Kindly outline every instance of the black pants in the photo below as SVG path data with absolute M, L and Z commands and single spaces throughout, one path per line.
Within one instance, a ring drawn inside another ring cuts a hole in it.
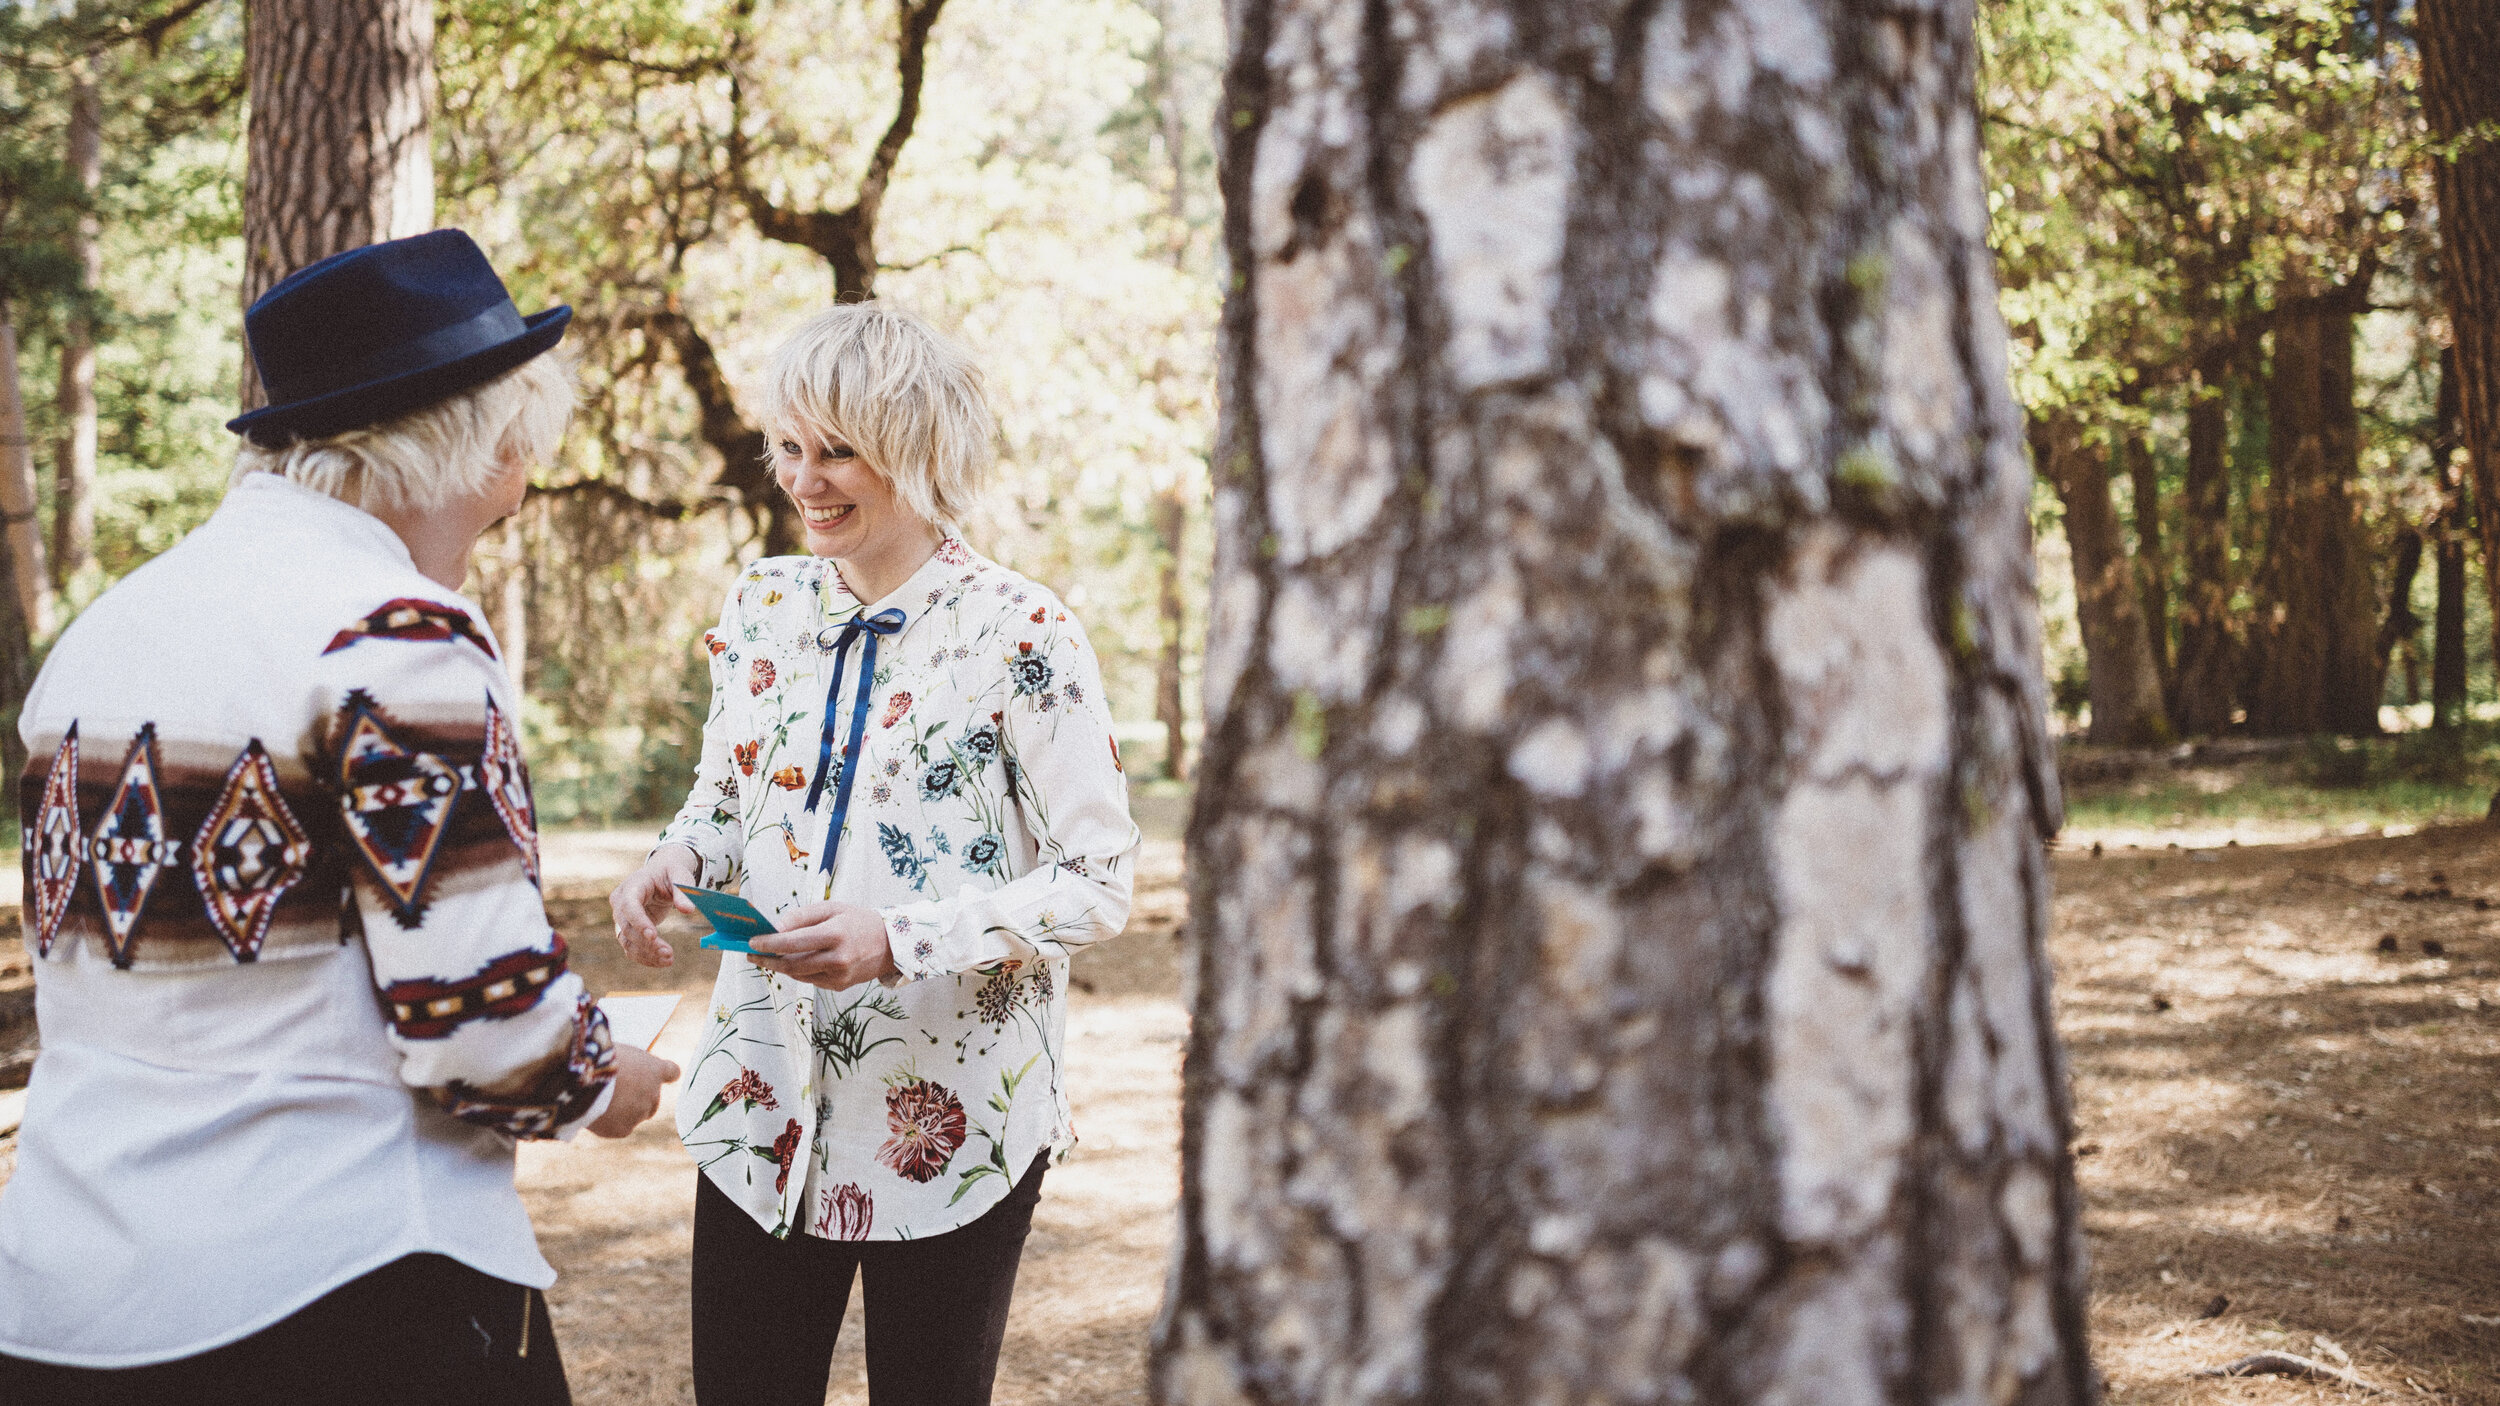
M 119 1370 L 65 1367 L 0 1355 L 0 1401 L 12 1406 L 429 1406 L 569 1406 L 569 1391 L 544 1297 L 537 1291 L 494 1278 L 442 1255 L 407 1256 L 337 1288 L 294 1314 L 242 1340 L 187 1358 Z
M 988 1406 L 1015 1280 L 1047 1162 L 1045 1153 L 1001 1202 L 977 1220 L 950 1232 L 912 1241 L 842 1242 L 792 1232 L 785 1240 L 774 1237 L 699 1173 L 692 1266 L 693 1363 L 697 1402 L 707 1406 L 823 1406 L 833 1352 L 856 1270 L 863 1284 L 871 1406 Z

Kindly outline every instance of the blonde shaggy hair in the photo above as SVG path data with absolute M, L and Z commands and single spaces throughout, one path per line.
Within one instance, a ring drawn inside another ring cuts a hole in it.
M 984 394 L 982 373 L 963 348 L 917 316 L 883 300 L 840 305 L 807 321 L 776 353 L 761 388 L 761 416 L 770 442 L 795 432 L 847 444 L 887 479 L 904 505 L 925 521 L 944 528 L 959 528 L 971 513 L 995 463 L 995 421 Z M 768 443 L 767 462 L 776 462 L 775 449 Z
M 254 473 L 271 473 L 365 510 L 430 512 L 487 489 L 511 455 L 533 465 L 548 461 L 560 443 L 574 413 L 575 387 L 569 362 L 551 350 L 484 384 L 380 424 L 268 449 L 246 439 L 238 454 L 230 485 Z

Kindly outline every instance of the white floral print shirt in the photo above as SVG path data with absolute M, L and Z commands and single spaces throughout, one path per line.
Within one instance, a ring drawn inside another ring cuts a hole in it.
M 745 571 L 706 638 L 714 688 L 698 773 L 687 803 L 661 835 L 698 853 L 705 886 L 736 890 L 770 916 L 827 896 L 877 909 L 885 919 L 898 976 L 836 993 L 767 973 L 736 952 L 724 953 L 705 1036 L 678 1099 L 679 1134 L 706 1174 L 769 1231 L 846 1239 L 917 1239 L 968 1224 L 1004 1197 L 1039 1152 L 1062 1155 L 1075 1140 L 1061 1065 L 1069 955 L 1124 927 L 1138 845 L 1095 657 L 1079 624 L 1051 591 L 974 553 L 952 535 L 902 588 L 865 608 L 824 558 L 768 558 Z M 840 625 L 863 613 L 904 617 L 878 644 L 864 733 L 833 873 L 821 868 L 857 692 L 864 637 L 833 679 Z M 814 812 L 805 808 L 829 724 L 833 761 Z

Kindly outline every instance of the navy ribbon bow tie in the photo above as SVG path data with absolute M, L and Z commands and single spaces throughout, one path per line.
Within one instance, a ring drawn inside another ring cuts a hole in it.
M 841 681 L 852 646 L 865 638 L 847 742 L 820 868 L 830 875 L 845 822 L 864 732 L 866 713 L 870 703 L 880 637 L 899 633 L 907 621 L 903 611 L 890 608 L 872 617 L 863 613 L 819 633 L 820 646 L 827 634 L 837 634 L 821 729 L 819 762 L 803 810 L 814 814 L 828 782 Z

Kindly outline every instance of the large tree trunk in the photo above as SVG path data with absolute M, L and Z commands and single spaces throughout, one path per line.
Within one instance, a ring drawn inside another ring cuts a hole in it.
M 435 183 L 428 134 L 435 91 L 432 0 L 253 0 L 247 11 L 246 68 L 250 105 L 244 209 L 245 307 L 290 272 L 335 253 L 432 228 Z M 264 402 L 264 394 L 247 354 L 242 371 L 242 404 L 248 409 Z
M 102 271 L 101 220 L 94 204 L 101 188 L 101 103 L 93 56 L 80 56 L 70 64 L 71 103 L 67 131 L 67 171 L 80 190 L 83 206 L 70 228 L 69 248 L 76 275 L 75 299 L 64 324 L 56 402 L 62 428 L 55 449 L 54 541 L 50 564 L 54 585 L 65 588 L 91 559 L 94 528 L 93 496 L 98 447 L 98 415 L 95 386 L 96 328 L 92 301 L 98 294 Z
M 2233 584 L 2230 547 L 2230 480 L 2227 457 L 2229 348 L 2223 346 L 2201 355 L 2189 386 L 2188 449 L 2184 493 L 2184 578 L 2178 610 L 2179 648 L 2173 699 L 2173 720 L 2179 733 L 2189 736 L 2214 736 L 2230 726 L 2236 689 L 2236 649 L 2228 624 Z
M 2260 581 L 2252 647 L 2257 655 L 2248 712 L 2249 731 L 2261 735 L 2376 734 L 2381 680 L 2376 650 L 2377 604 L 2358 514 L 2359 437 L 2353 366 L 2354 317 L 2338 308 L 2325 308 L 2298 286 L 2288 289 L 2276 319 L 2269 385 L 2269 539 Z
M 1190 848 L 1195 1019 L 1186 1069 L 1182 1240 L 1156 1345 L 1155 1392 L 1181 1403 L 1701 1402 L 1753 1406 L 2091 1399 L 2064 1073 L 2049 1013 L 2043 837 L 2059 823 L 2031 585 L 2026 454 L 2009 390 L 1978 176 L 1969 10 L 1729 6 L 1474 6 L 1237 0 L 1222 128 L 1229 262 L 1205 743 Z
M 2436 137 L 2465 144 L 2435 168 L 2443 268 L 2452 322 L 2465 444 L 2473 478 L 2487 590 L 2494 605 L 2495 639 L 2500 635 L 2500 509 L 2500 140 L 2490 135 L 2500 124 L 2500 7 L 2487 0 L 2420 0 L 2415 16 L 2423 57 L 2422 93 L 2425 114 Z
M 2139 586 L 2121 536 L 2105 461 L 2083 445 L 2080 426 L 2061 418 L 2038 424 L 2034 430 L 2035 461 L 2048 475 L 2062 505 L 2076 594 L 2078 621 L 2085 646 L 2092 717 L 2088 740 L 2095 744 L 2139 746 L 2166 742 L 2170 735 L 2155 661 L 2141 609 Z
M 2450 729 L 2463 722 L 2467 706 L 2468 668 L 2466 653 L 2465 552 L 2470 532 L 2463 467 L 2459 461 L 2462 431 L 2460 393 L 2453 348 L 2443 350 L 2432 447 L 2432 472 L 2439 487 L 2441 505 L 2436 534 L 2436 600 L 2433 633 L 2433 727 Z
M 49 593 L 45 572 L 34 457 L 20 384 L 19 351 L 11 307 L 0 300 L 0 522 L 4 522 L 11 581 L 19 619 L 35 634 L 49 631 Z

